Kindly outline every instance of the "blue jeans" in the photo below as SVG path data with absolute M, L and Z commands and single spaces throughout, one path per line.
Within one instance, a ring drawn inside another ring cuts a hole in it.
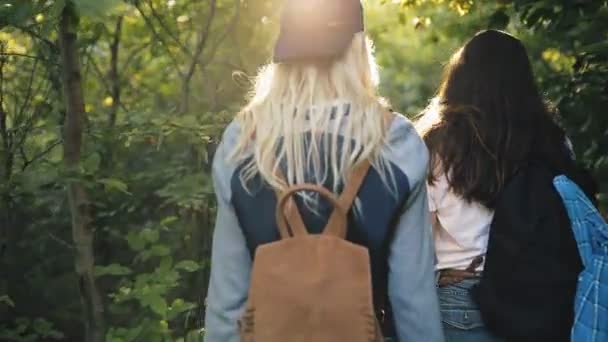
M 478 282 L 478 279 L 468 279 L 456 284 L 438 288 L 438 293 L 445 337 L 446 342 L 501 342 L 502 340 L 492 335 L 484 326 L 479 309 L 473 301 L 470 292 L 471 288 Z

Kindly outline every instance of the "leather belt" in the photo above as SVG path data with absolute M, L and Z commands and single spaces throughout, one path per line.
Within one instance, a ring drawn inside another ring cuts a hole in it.
M 482 273 L 475 270 L 483 264 L 484 258 L 483 256 L 479 256 L 473 260 L 469 266 L 464 270 L 450 269 L 444 269 L 439 271 L 439 275 L 437 285 L 439 287 L 443 287 L 455 284 L 467 279 L 481 278 Z

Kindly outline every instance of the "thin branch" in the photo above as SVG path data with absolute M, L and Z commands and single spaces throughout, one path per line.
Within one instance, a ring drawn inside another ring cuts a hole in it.
M 22 167 L 22 171 L 26 171 L 27 167 L 49 154 L 54 149 L 58 146 L 62 144 L 62 140 L 57 140 L 48 146 L 42 151 L 35 155 L 32 159 L 28 160 L 23 149 L 21 152 L 23 160 L 24 158 L 24 163 Z
M 29 107 L 33 92 L 33 84 L 36 73 L 38 66 L 38 59 L 34 59 L 34 64 L 30 73 L 27 87 L 25 99 L 24 99 L 20 109 L 19 108 L 18 116 L 15 117 L 15 122 L 19 122 L 25 113 L 27 108 Z
M 111 56 L 109 77 L 111 84 L 111 94 L 113 101 L 109 116 L 109 126 L 114 127 L 116 120 L 117 114 L 121 104 L 121 94 L 120 79 L 118 67 L 119 52 L 122 30 L 123 16 L 119 16 L 117 20 L 113 40 L 110 48 Z
M 207 19 L 206 25 L 204 29 L 200 31 L 198 40 L 193 57 L 187 72 L 184 77 L 186 81 L 189 81 L 192 77 L 195 71 L 201 55 L 205 47 L 211 32 L 212 24 L 214 20 L 217 8 L 217 0 L 211 0 L 210 5 L 210 13 Z
M 25 144 L 26 140 L 28 137 L 28 133 L 31 132 L 34 126 L 34 122 L 40 114 L 39 112 L 34 112 L 28 119 L 26 123 L 19 129 L 22 131 L 20 136 L 19 141 L 15 146 L 19 146 L 21 149 Z M 45 79 L 42 79 L 39 84 L 39 85 L 33 93 L 37 94 L 41 93 L 42 88 L 45 82 Z M 43 98 L 48 98 L 52 88 L 49 84 L 49 86 L 44 93 Z M 18 132 L 18 128 L 15 128 L 15 138 Z
M 85 51 L 85 56 L 87 57 L 87 61 L 90 63 L 93 68 L 94 73 L 98 76 L 99 79 L 102 83 L 107 92 L 110 93 L 110 86 L 107 81 L 105 77 L 103 72 L 99 66 L 95 61 L 92 55 L 89 51 Z
M 87 61 L 90 62 L 90 63 L 93 68 L 93 70 L 96 75 L 102 83 L 105 89 L 108 94 L 112 94 L 112 89 L 110 85 L 107 81 L 101 69 L 94 60 L 93 56 L 89 52 L 85 52 L 85 56 L 87 57 Z M 125 112 L 129 112 L 125 105 L 121 101 L 120 106 Z
M 235 0 L 235 12 L 231 21 L 228 27 L 223 33 L 221 37 L 219 38 L 211 49 L 204 63 L 203 62 L 203 67 L 208 66 L 213 60 L 217 52 L 219 47 L 224 41 L 229 34 L 233 31 L 237 24 L 239 20 L 240 16 L 240 0 Z
M 5 161 L 5 172 L 6 170 L 5 178 L 11 173 L 8 167 L 12 148 L 12 134 L 8 132 L 7 121 L 7 114 L 4 109 L 4 67 L 6 63 L 6 59 L 0 59 L 0 136 L 2 139 L 3 147 L 7 155 L 7 159 Z M 0 50 L 4 53 L 5 46 L 3 43 L 0 43 Z
M 51 49 L 56 50 L 57 50 L 57 45 L 48 39 L 42 36 L 31 28 L 30 27 L 20 26 L 13 26 L 25 33 L 43 42 L 48 45 Z
M 184 113 L 189 110 L 190 100 L 190 84 L 193 76 L 200 61 L 200 58 L 207 44 L 211 31 L 212 24 L 214 20 L 217 8 L 217 0 L 211 0 L 210 3 L 209 13 L 205 27 L 200 30 L 194 54 L 191 60 L 186 73 L 182 76 L 182 98 L 179 107 L 179 112 Z
M 17 53 L 7 52 L 2 52 L 1 54 L 0 52 L 0 56 L 15 57 L 19 57 L 28 58 L 32 59 L 45 61 L 45 59 L 39 56 L 30 55 L 26 54 Z
M 171 51 L 169 47 L 161 35 L 157 32 L 155 27 L 151 20 L 145 13 L 142 9 L 138 2 L 135 2 L 134 5 L 144 20 L 144 21 L 157 41 L 163 46 L 172 62 L 176 68 L 177 72 L 181 74 L 180 65 L 176 58 Z
M 1 58 L 0 61 L 0 112 L 4 112 L 4 67 L 7 61 L 3 58 Z M 5 54 L 5 47 L 4 43 L 0 43 L 0 54 L 4 56 Z
M 171 30 L 162 18 L 162 17 L 156 10 L 151 0 L 146 0 L 146 2 L 151 11 L 152 16 L 157 20 L 161 27 L 167 34 L 179 47 L 187 56 L 192 56 L 192 54 L 188 47 L 183 44 L 179 39 Z
M 145 49 L 150 46 L 153 42 L 151 39 L 150 41 L 146 42 L 140 46 L 132 50 L 128 57 L 127 57 L 125 62 L 123 64 L 122 68 L 121 68 L 123 71 L 128 69 L 130 65 L 137 56 L 138 55 Z
M 47 232 L 47 235 L 53 240 L 63 246 L 71 250 L 76 250 L 76 247 L 69 243 L 59 238 L 53 234 L 49 232 Z

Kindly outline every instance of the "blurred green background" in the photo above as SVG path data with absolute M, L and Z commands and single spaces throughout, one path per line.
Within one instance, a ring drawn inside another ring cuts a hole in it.
M 204 337 L 203 321 L 215 203 L 210 177 L 210 162 L 223 129 L 243 103 L 256 69 L 269 60 L 282 1 L 275 0 L 0 0 L 0 341 L 201 341 Z M 603 188 L 599 199 L 604 210 L 608 204 L 608 41 L 608 0 L 498 0 L 369 0 L 365 2 L 368 32 L 375 42 L 377 59 L 382 68 L 382 92 L 398 111 L 414 117 L 425 106 L 439 83 L 442 67 L 452 53 L 478 30 L 489 28 L 505 29 L 523 39 L 529 50 L 543 93 L 562 112 L 563 124 L 574 144 L 579 161 L 592 171 Z

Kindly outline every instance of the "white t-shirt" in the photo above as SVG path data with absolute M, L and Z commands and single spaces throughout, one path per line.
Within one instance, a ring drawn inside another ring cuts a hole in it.
M 450 190 L 447 179 L 444 175 L 437 178 L 433 185 L 428 185 L 430 212 L 436 216 L 437 220 L 433 227 L 437 261 L 436 269 L 456 269 L 463 270 L 467 268 L 476 257 L 486 255 L 490 226 L 493 216 L 493 211 L 478 203 L 470 203 Z M 481 272 L 483 264 L 476 270 Z

